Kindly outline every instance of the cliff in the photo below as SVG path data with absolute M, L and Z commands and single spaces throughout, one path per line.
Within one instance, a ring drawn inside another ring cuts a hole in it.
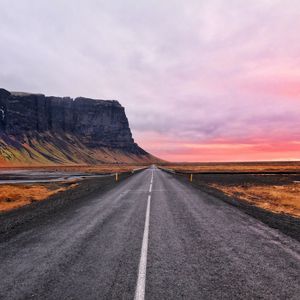
M 97 100 L 79 97 L 74 99 L 67 97 L 48 97 L 42 94 L 34 94 L 10 92 L 4 89 L 0 89 L 0 157 L 2 164 L 24 164 L 83 163 L 120 162 L 137 162 L 150 161 L 154 158 L 135 143 L 132 137 L 125 111 L 118 101 L 110 100 Z

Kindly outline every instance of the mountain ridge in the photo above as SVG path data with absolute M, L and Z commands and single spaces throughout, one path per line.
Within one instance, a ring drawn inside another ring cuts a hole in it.
M 133 139 L 124 107 L 117 100 L 104 100 L 81 97 L 76 98 L 47 96 L 43 94 L 35 94 L 19 92 L 10 92 L 4 89 L 0 89 L 0 161 L 2 165 L 37 164 L 91 164 L 113 162 L 149 162 L 159 160 L 138 146 Z

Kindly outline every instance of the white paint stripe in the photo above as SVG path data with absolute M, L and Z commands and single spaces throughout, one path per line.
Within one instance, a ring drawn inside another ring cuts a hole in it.
M 152 189 L 152 183 L 150 184 L 149 193 L 151 193 Z
M 147 258 L 148 244 L 149 228 L 150 208 L 151 199 L 151 195 L 148 196 L 148 197 L 146 213 L 144 231 L 142 244 L 141 255 L 139 265 L 138 276 L 135 294 L 134 300 L 144 300 L 145 296 L 145 290 L 146 274 Z

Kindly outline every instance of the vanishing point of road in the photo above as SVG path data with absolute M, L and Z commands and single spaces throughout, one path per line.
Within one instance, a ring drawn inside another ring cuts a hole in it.
M 40 226 L 23 231 L 0 245 L 0 299 L 300 299 L 300 244 L 295 240 L 273 229 L 222 201 L 178 180 L 172 175 L 153 167 L 138 173 L 119 183 L 112 189 L 95 197 L 82 202 L 82 206 L 72 206 L 44 222 Z

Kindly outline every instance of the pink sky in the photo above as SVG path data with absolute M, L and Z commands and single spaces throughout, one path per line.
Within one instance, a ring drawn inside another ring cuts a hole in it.
M 143 1 L 124 0 L 106 1 L 96 0 L 78 1 L 34 1 L 3 0 L 0 4 L 1 17 L 0 24 L 0 37 L 2 42 L 0 60 L 0 85 L 6 89 L 45 93 L 49 95 L 85 96 L 103 99 L 118 99 L 125 108 L 134 137 L 142 148 L 166 160 L 189 161 L 291 160 L 300 158 L 300 0 L 258 0 L 249 1 L 231 0 L 219 0 L 201 1 L 197 0 Z
M 212 161 L 265 161 L 270 160 L 274 161 L 279 160 L 299 160 L 300 142 L 298 141 L 294 141 L 288 138 L 280 141 L 276 140 L 275 141 L 264 138 L 255 140 L 251 139 L 246 139 L 236 140 L 226 139 L 213 140 L 200 143 L 194 143 L 179 141 L 169 140 L 162 136 L 154 134 L 148 136 L 145 146 L 153 153 L 159 149 L 159 157 L 167 157 L 171 161 L 184 161 L 188 162 L 199 161 L 203 162 Z M 201 157 L 199 160 L 199 153 L 201 153 Z

